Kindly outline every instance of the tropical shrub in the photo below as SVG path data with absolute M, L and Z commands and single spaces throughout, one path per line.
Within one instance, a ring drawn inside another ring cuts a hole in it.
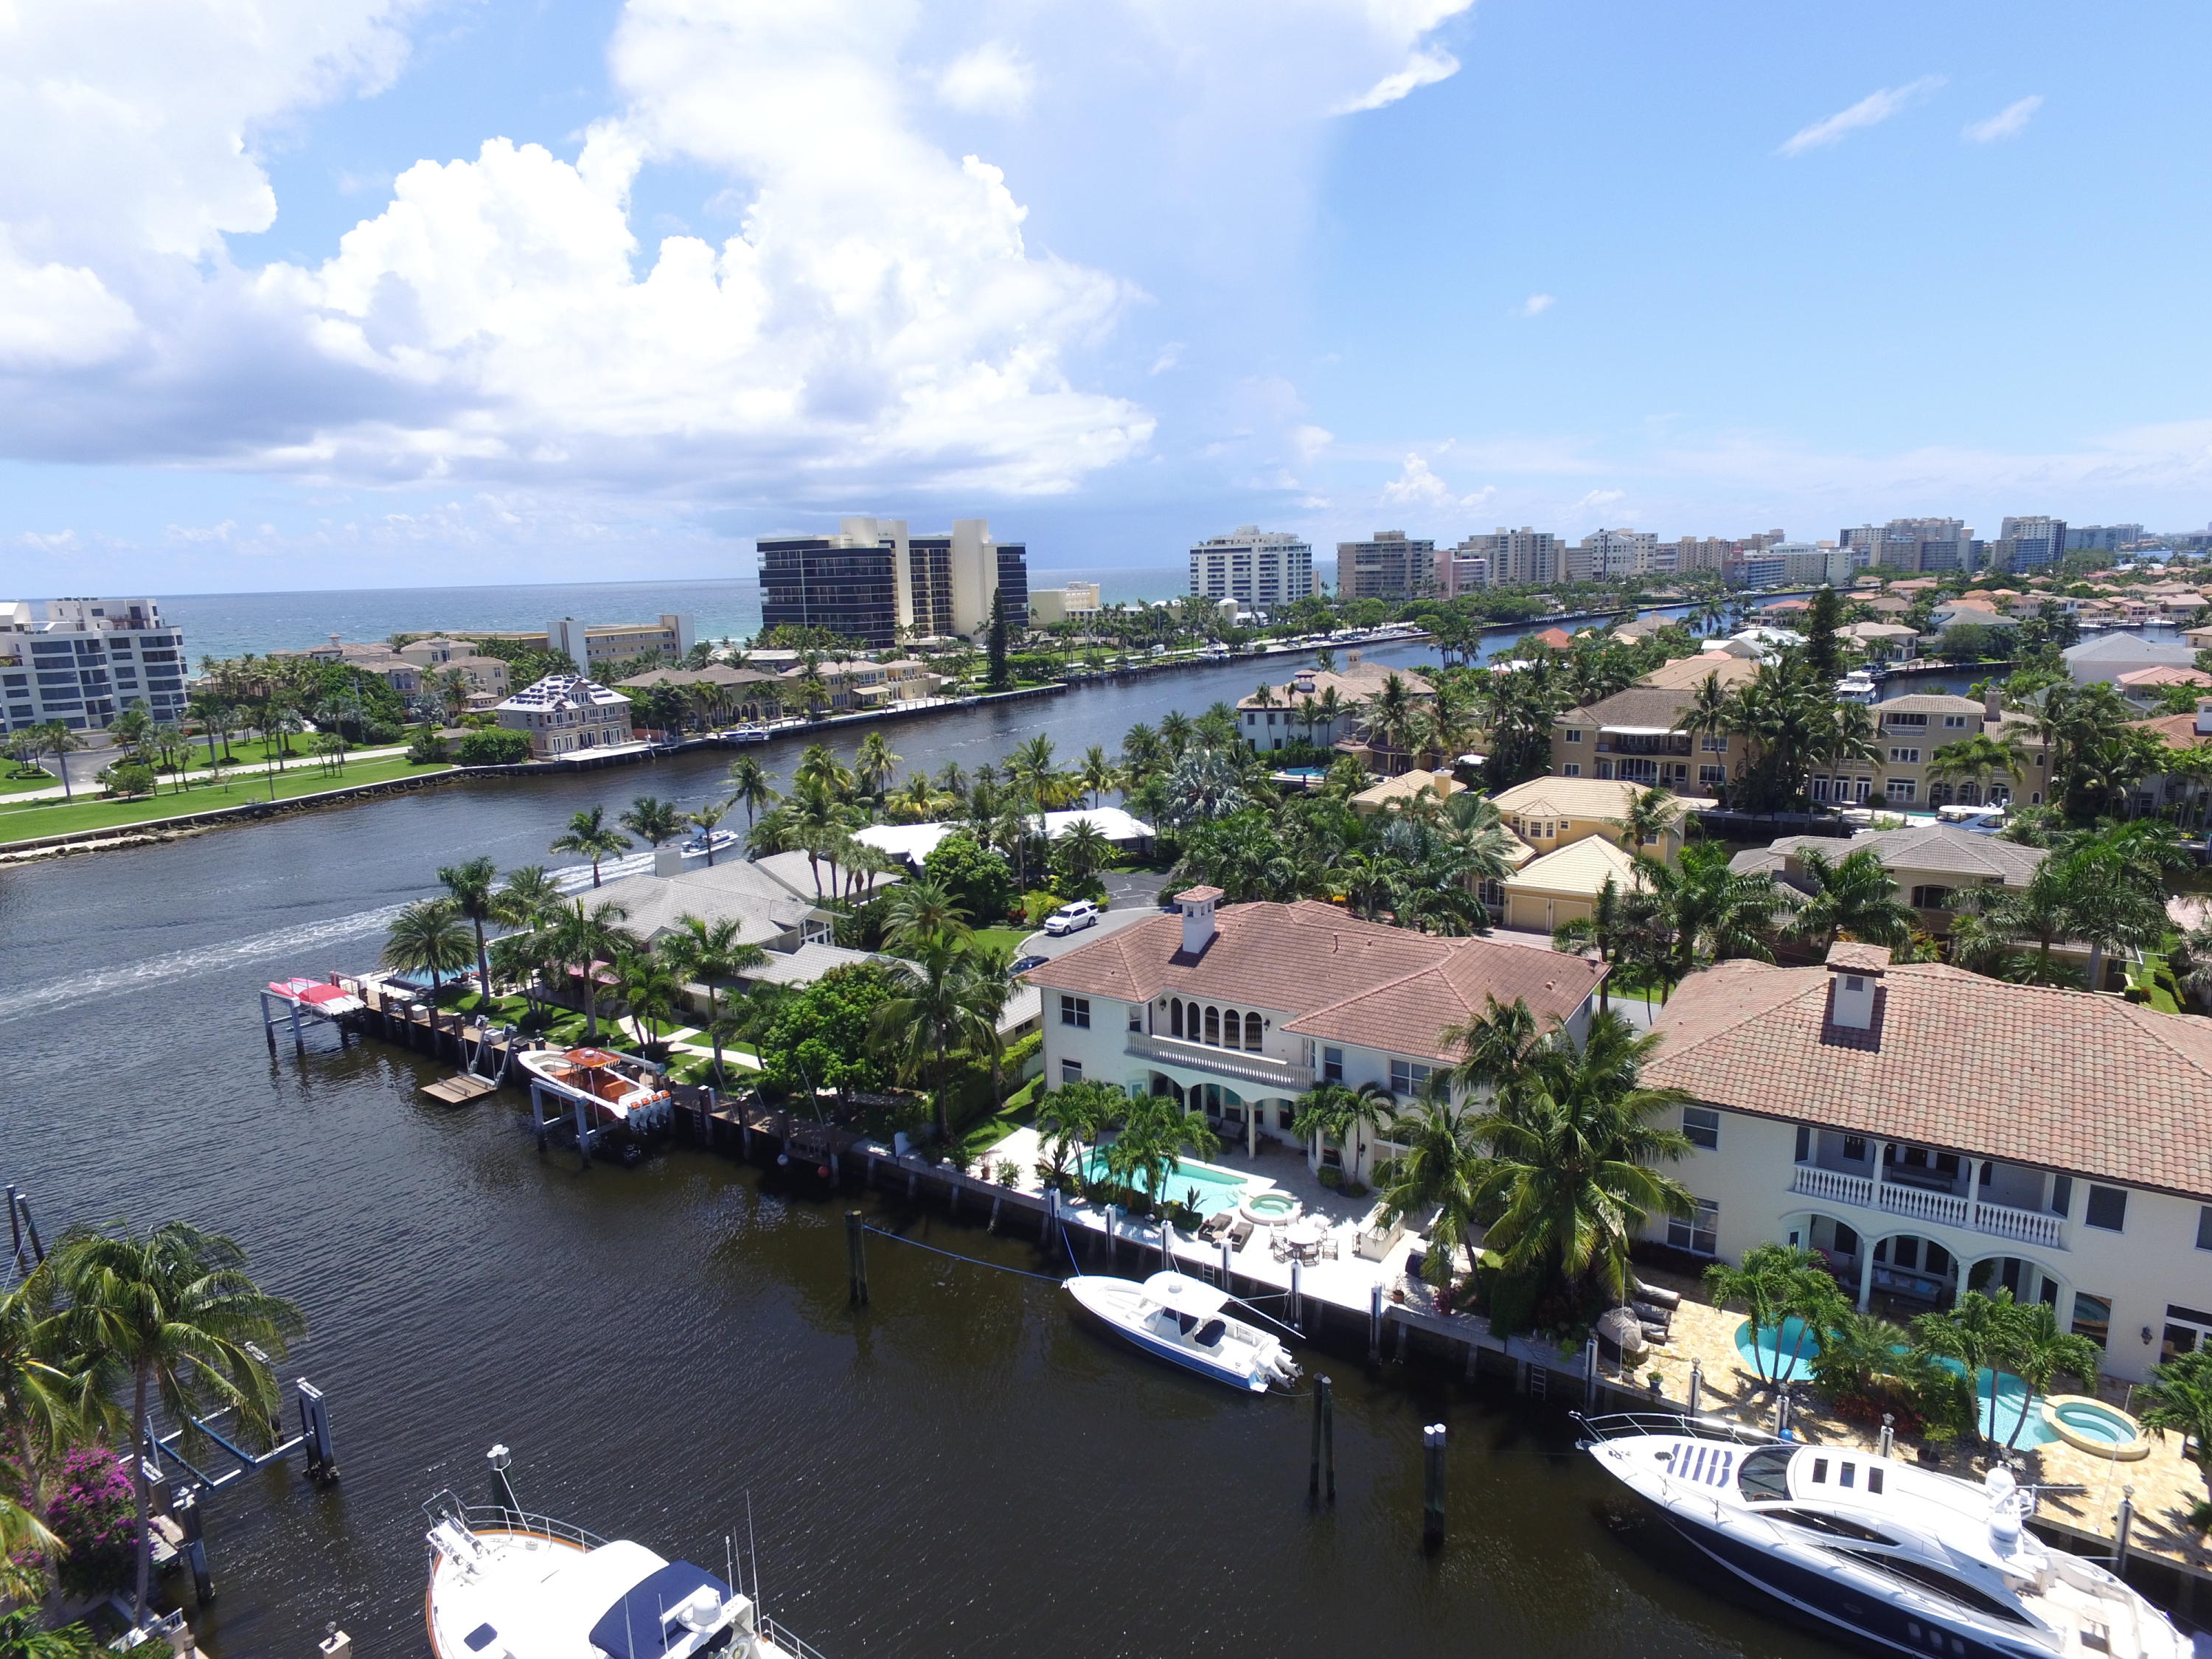
M 413 738 L 404 757 L 411 764 L 444 764 L 449 760 L 448 744 L 441 733 L 427 721 L 416 729 Z
M 520 763 L 531 759 L 531 744 L 527 733 L 508 728 L 498 727 L 471 731 L 459 741 L 454 755 L 462 766 L 483 766 Z
M 59 1562 L 58 1576 L 64 1589 L 76 1597 L 94 1598 L 129 1589 L 131 1582 L 138 1537 L 132 1484 L 121 1460 L 105 1448 L 76 1449 L 66 1455 L 57 1475 L 58 1492 L 46 1508 L 46 1522 L 68 1548 Z
M 151 793 L 155 785 L 155 775 L 149 766 L 136 762 L 111 766 L 102 775 L 111 793 L 118 797 L 131 797 Z

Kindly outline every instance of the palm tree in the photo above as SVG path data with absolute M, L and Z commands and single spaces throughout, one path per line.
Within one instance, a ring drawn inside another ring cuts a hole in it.
M 1808 1363 L 1814 1382 L 1831 1398 L 1867 1394 L 1879 1378 L 1909 1372 L 1911 1336 L 1904 1328 L 1876 1315 L 1857 1312 L 1845 1301 L 1822 1328 L 1817 1349 Z
M 1192 1110 L 1169 1095 L 1149 1095 L 1128 1103 L 1121 1129 L 1103 1156 L 1109 1175 L 1144 1193 L 1157 1212 L 1164 1188 L 1185 1150 L 1202 1158 L 1218 1150 L 1221 1141 L 1201 1112 Z
M 217 1407 L 231 1407 L 248 1440 L 272 1437 L 280 1401 L 269 1359 L 283 1356 L 289 1340 L 304 1334 L 306 1322 L 294 1304 L 262 1291 L 246 1273 L 246 1252 L 228 1238 L 173 1220 L 149 1232 L 72 1231 L 54 1252 L 57 1278 L 69 1304 L 66 1322 L 71 1341 L 130 1399 L 128 1417 L 109 1404 L 110 1431 L 120 1444 L 136 1445 L 156 1398 L 170 1420 L 183 1425 Z M 134 1616 L 143 1619 L 147 1602 L 152 1534 L 144 1460 L 131 1457 L 139 1542 Z
M 558 908 L 566 898 L 556 880 L 544 866 L 522 866 L 508 872 L 494 896 L 494 919 L 501 925 L 514 928 L 536 925 Z
M 1683 1184 L 1651 1166 L 1686 1156 L 1690 1146 L 1679 1130 L 1658 1127 L 1654 1119 L 1675 1112 L 1691 1098 L 1684 1091 L 1644 1085 L 1640 1070 L 1659 1041 L 1656 1036 L 1636 1036 L 1620 1016 L 1595 1015 L 1580 1043 L 1562 1029 L 1543 1039 L 1519 1072 L 1499 1085 L 1491 1109 L 1473 1128 L 1492 1156 L 1478 1192 L 1483 1209 L 1498 1212 L 1486 1239 L 1509 1273 L 1559 1277 L 1576 1291 L 1595 1283 L 1618 1300 L 1626 1294 L 1629 1246 L 1653 1212 L 1688 1215 L 1694 1203 Z
M 731 805 L 742 805 L 746 811 L 749 833 L 755 823 L 758 812 L 773 805 L 778 797 L 759 759 L 746 755 L 732 763 L 725 779 L 732 789 Z
M 573 813 L 563 833 L 549 844 L 549 852 L 572 853 L 590 860 L 594 889 L 601 886 L 601 860 L 627 851 L 633 843 L 605 822 L 605 807 L 596 806 Z
M 1647 847 L 1659 846 L 1680 822 L 1684 810 L 1680 798 L 1663 787 L 1652 787 L 1638 791 L 1621 817 L 1607 821 L 1622 832 L 1622 843 L 1632 853 Z
M 2068 1375 L 2080 1378 L 2083 1393 L 2093 1391 L 2104 1351 L 2092 1339 L 2058 1328 L 2053 1309 L 2039 1300 L 2017 1306 L 2007 1344 L 2008 1368 L 2027 1385 L 2029 1398 L 2047 1393 L 2058 1376 Z M 2024 1405 L 2006 1441 L 2008 1449 L 2014 1449 L 2029 1415 Z
M 1899 947 L 1908 942 L 1917 922 L 1917 913 L 1894 898 L 1896 886 L 1877 850 L 1865 847 L 1834 860 L 1808 844 L 1800 844 L 1797 856 L 1812 891 L 1794 907 L 1789 927 L 1800 937 L 1815 942 L 1824 954 L 1840 934 L 1871 945 Z
M 0 1295 L 0 1431 L 6 1434 L 6 1449 L 0 1453 L 0 1470 L 12 1463 L 12 1481 L 27 1494 L 35 1491 L 38 1471 L 70 1443 L 99 1413 L 99 1378 L 65 1347 L 59 1318 L 58 1261 L 51 1256 L 16 1285 Z M 6 1543 L 6 1529 L 0 1526 L 0 1547 Z
M 712 867 L 714 860 L 716 829 L 732 809 L 726 805 L 710 803 L 685 815 L 685 821 L 698 828 L 704 842 L 708 867 Z
M 2212 1486 L 2212 1349 L 2201 1348 L 2165 1361 L 2154 1369 L 2149 1380 L 2136 1391 L 2136 1413 L 2142 1426 L 2161 1433 L 2172 1432 L 2183 1437 L 2183 1453 Z M 2202 1500 L 2191 1509 L 2189 1523 L 2201 1530 L 2212 1524 L 2212 1500 Z
M 1356 1181 L 1369 1136 L 1385 1134 L 1396 1115 L 1396 1101 L 1388 1090 L 1370 1080 L 1355 1089 L 1339 1082 L 1324 1082 L 1296 1099 L 1293 1133 L 1313 1146 L 1316 1159 L 1326 1145 L 1334 1145 L 1345 1157 L 1344 1178 Z
M 862 739 L 855 755 L 853 770 L 861 792 L 879 799 L 902 757 L 890 751 L 880 730 L 872 730 Z
M 682 834 L 683 816 L 673 802 L 664 801 L 649 794 L 635 798 L 630 807 L 620 815 L 617 823 L 655 848 Z
M 611 963 L 612 990 L 623 1004 L 633 1024 L 641 1050 L 649 1049 L 654 1042 L 651 1022 L 671 1023 L 683 991 L 683 979 L 672 965 L 649 949 L 619 951 Z
M 210 766 L 216 763 L 218 728 L 225 726 L 234 708 L 230 700 L 217 688 L 203 682 L 201 688 L 187 695 L 184 708 L 188 718 L 201 725 L 208 746 Z
M 1769 1242 L 1751 1249 L 1736 1268 L 1717 1262 L 1706 1270 L 1704 1286 L 1716 1307 L 1741 1306 L 1751 1316 L 1754 1334 L 1773 1332 L 1777 1363 L 1773 1376 L 1765 1373 L 1765 1344 L 1753 1344 L 1753 1363 L 1762 1383 L 1773 1385 L 1793 1376 L 1809 1339 L 1818 1352 L 1827 1329 L 1851 1309 L 1850 1303 L 1815 1254 L 1804 1249 Z M 1780 1340 L 1793 1319 L 1798 1322 L 1792 1350 L 1786 1358 L 1779 1352 Z
M 39 752 L 53 756 L 56 763 L 54 772 L 64 787 L 65 801 L 73 800 L 73 789 L 68 773 L 67 755 L 83 747 L 82 740 L 62 720 L 53 719 L 31 729 L 39 740 Z
M 1771 961 L 1773 956 L 1765 939 L 1780 902 L 1772 881 L 1765 876 L 1732 872 L 1727 845 L 1717 842 L 1686 844 L 1673 866 L 1644 859 L 1638 867 L 1650 890 L 1653 917 L 1668 941 L 1661 953 L 1660 969 L 1669 990 L 1702 963 L 1743 957 Z
M 641 942 L 620 923 L 628 917 L 626 908 L 611 902 L 600 902 L 587 911 L 581 899 L 574 900 L 555 919 L 549 931 L 548 949 L 552 959 L 579 972 L 586 1017 L 587 1041 L 597 1042 L 596 1008 L 599 965 L 641 948 Z
M 884 899 L 882 920 L 885 944 L 896 951 L 916 949 L 937 940 L 963 941 L 972 932 L 969 915 L 944 886 L 925 876 L 904 881 L 893 887 Z
M 453 899 L 448 897 L 418 901 L 404 906 L 392 924 L 380 957 L 382 965 L 404 974 L 429 973 L 434 996 L 445 974 L 465 970 L 471 959 L 471 933 Z
M 1979 786 L 1999 775 L 2008 778 L 2015 790 L 2026 776 L 2029 763 L 2028 750 L 2017 733 L 1995 738 L 1985 732 L 1940 746 L 1932 752 L 1926 774 L 1930 783 L 1972 782 Z
M 1090 805 L 1095 809 L 1102 794 L 1121 787 L 1121 774 L 1108 759 L 1102 746 L 1094 744 L 1086 750 L 1078 769 L 1076 781 L 1081 792 L 1088 797 Z
M 2013 1348 L 2012 1330 L 2014 1308 L 2010 1290 L 2001 1288 L 1995 1297 L 1969 1289 L 1952 1309 L 1931 1310 L 1916 1316 L 1911 1324 L 1917 1348 L 1930 1355 L 1952 1360 L 1963 1367 L 1968 1382 L 1978 1392 L 1980 1373 L 1990 1371 L 1990 1421 L 1994 1428 L 1997 1390 L 1996 1377 Z M 1978 1419 L 1974 1432 L 1977 1440 L 1982 1439 Z
M 1100 1079 L 1083 1079 L 1043 1091 L 1038 1100 L 1035 1124 L 1051 1181 L 1055 1184 L 1064 1181 L 1080 1146 L 1096 1144 L 1124 1108 L 1127 1100 L 1116 1087 Z
M 1053 844 L 1053 858 L 1065 871 L 1070 880 L 1079 886 L 1089 881 L 1097 871 L 1112 860 L 1115 850 L 1111 840 L 1094 821 L 1086 817 L 1069 825 Z
M 708 1001 L 707 1030 L 714 1048 L 717 1085 L 724 1079 L 720 999 L 721 984 L 766 964 L 766 951 L 739 938 L 743 924 L 738 918 L 723 918 L 711 922 L 690 915 L 679 917 L 677 930 L 662 939 L 655 947 L 659 957 L 678 977 L 696 981 L 706 989 Z
M 494 990 L 484 929 L 486 922 L 500 919 L 494 885 L 497 869 L 492 858 L 481 855 L 458 865 L 442 867 L 436 872 L 437 879 L 446 889 L 455 914 L 473 927 L 479 979 L 483 1003 L 488 1009 Z
M 1478 1225 L 1479 1191 L 1490 1165 L 1478 1127 L 1482 1116 L 1470 1103 L 1454 1103 L 1448 1088 L 1435 1088 L 1422 1097 L 1417 1110 L 1395 1115 L 1390 1133 L 1403 1150 L 1374 1170 L 1382 1218 L 1388 1224 L 1425 1218 L 1429 1246 L 1424 1272 L 1438 1285 L 1449 1282 L 1452 1252 L 1464 1248 L 1470 1274 L 1480 1260 L 1474 1237 Z
M 995 1060 L 999 1048 L 997 1021 L 1009 994 L 1002 953 L 974 948 L 970 941 L 939 936 L 922 940 L 915 958 L 894 965 L 895 994 L 878 1006 L 872 1018 L 871 1043 L 895 1063 L 902 1077 L 927 1080 L 939 1140 L 949 1144 L 951 1135 L 948 1097 L 951 1053 L 957 1048 Z
M 1599 981 L 1600 1012 L 1609 1012 L 1610 970 L 1624 942 L 1628 918 L 1616 878 L 1609 874 L 1593 903 L 1590 915 L 1560 923 L 1552 933 L 1554 950 L 1578 956 L 1593 950 L 1601 967 L 1608 971 Z

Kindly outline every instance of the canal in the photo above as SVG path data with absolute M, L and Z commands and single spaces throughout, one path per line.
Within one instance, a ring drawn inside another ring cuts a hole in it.
M 313 1329 L 282 1375 L 308 1375 L 330 1394 L 343 1481 L 318 1492 L 293 1468 L 248 1475 L 206 1505 L 218 1601 L 194 1621 L 222 1659 L 307 1659 L 329 1620 L 344 1626 L 365 1659 L 422 1654 L 421 1503 L 447 1485 L 481 1502 L 487 1446 L 508 1443 L 526 1504 L 714 1565 L 750 1512 L 769 1608 L 833 1659 L 1052 1650 L 1088 1655 L 1674 1656 L 1826 1651 L 1676 1566 L 1572 1447 L 1566 1424 L 1442 1377 L 1322 1359 L 1338 1382 L 1339 1504 L 1309 1513 L 1304 1405 L 1243 1399 L 1145 1364 L 1073 1324 L 1054 1285 L 877 1243 L 872 1310 L 848 1313 L 839 1212 L 734 1163 L 680 1151 L 631 1171 L 535 1153 L 508 1100 L 447 1109 L 416 1092 L 434 1070 L 402 1050 L 319 1040 L 304 1062 L 264 1049 L 252 993 L 269 977 L 370 963 L 394 907 L 430 891 L 434 866 L 483 852 L 507 866 L 538 859 L 569 811 L 650 791 L 692 805 L 715 797 L 725 755 L 549 780 L 487 781 L 0 875 L 0 1054 L 5 1054 L 9 1166 L 50 1235 L 66 1222 L 179 1217 L 238 1236 L 264 1283 L 303 1304 Z M 1249 691 L 1261 672 L 1242 663 L 884 727 L 909 766 L 989 761 L 1042 731 L 1069 757 L 1141 720 Z M 1433 1559 L 1419 1550 L 1419 1429 L 1450 1425 L 1449 1540 Z M 890 1218 L 939 1244 L 1026 1269 L 1050 1269 L 1029 1244 L 890 1207 Z M 779 743 L 768 757 L 786 772 L 799 745 Z

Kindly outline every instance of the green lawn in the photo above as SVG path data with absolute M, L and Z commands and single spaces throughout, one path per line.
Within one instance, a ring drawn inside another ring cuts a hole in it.
M 221 787 L 203 783 L 191 785 L 179 795 L 166 786 L 155 795 L 120 800 L 81 796 L 75 801 L 42 800 L 0 807 L 0 846 L 15 841 L 137 824 L 157 819 L 269 800 L 270 793 L 268 775 L 256 769 L 232 774 Z M 345 787 L 453 770 L 444 766 L 416 767 L 398 757 L 386 761 L 349 763 L 335 776 L 313 761 L 295 764 L 275 779 L 276 799 L 282 800 Z
M 1010 952 L 1017 952 L 1022 941 L 1029 936 L 1029 930 L 1003 927 L 976 929 L 974 937 L 982 945 L 1001 948 Z
M 55 787 L 60 781 L 52 774 L 41 770 L 30 778 L 19 778 L 0 774 L 0 796 Z

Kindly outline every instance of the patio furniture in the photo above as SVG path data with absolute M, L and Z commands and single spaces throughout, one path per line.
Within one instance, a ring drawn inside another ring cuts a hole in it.
M 1254 1230 L 1254 1224 L 1249 1219 L 1237 1215 L 1232 1212 L 1229 1213 L 1235 1217 L 1230 1226 L 1230 1237 L 1233 1248 L 1241 1250 L 1250 1241 Z
M 1630 1280 L 1634 1299 L 1666 1310 L 1670 1314 L 1680 1305 L 1681 1297 L 1679 1292 L 1646 1284 L 1632 1273 Z

